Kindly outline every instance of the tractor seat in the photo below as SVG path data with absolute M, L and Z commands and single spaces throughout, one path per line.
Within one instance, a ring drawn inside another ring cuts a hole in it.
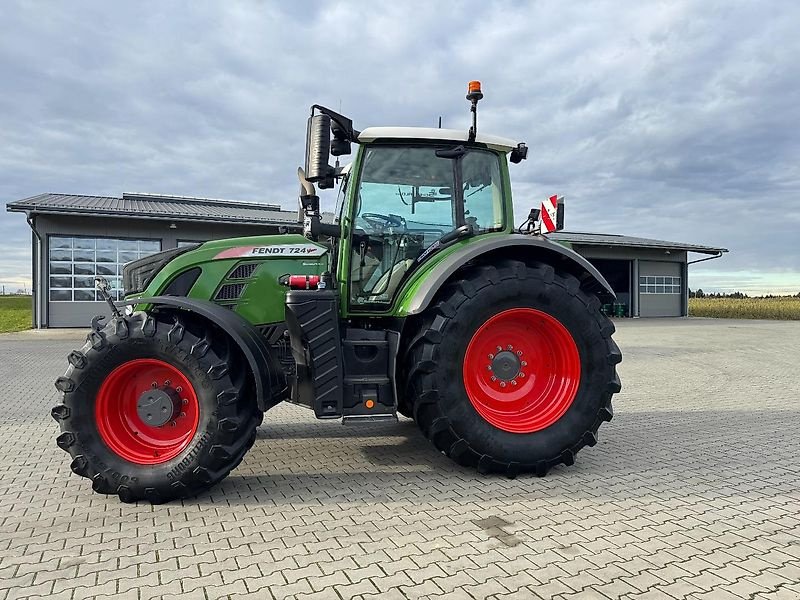
M 396 264 L 390 271 L 384 272 L 372 288 L 373 294 L 392 298 L 404 275 L 413 263 L 413 259 L 406 259 Z

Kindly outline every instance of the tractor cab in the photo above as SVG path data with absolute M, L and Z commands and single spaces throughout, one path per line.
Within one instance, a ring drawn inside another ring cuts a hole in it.
M 522 160 L 528 151 L 525 145 L 500 137 L 477 133 L 475 121 L 469 131 L 436 128 L 375 127 L 356 132 L 349 119 L 316 104 L 309 119 L 305 176 L 301 175 L 301 202 L 306 209 L 305 232 L 310 238 L 325 233 L 334 240 L 337 284 L 350 312 L 381 313 L 390 309 L 400 289 L 434 254 L 464 239 L 494 232 L 512 232 L 514 224 L 507 155 L 515 162 Z M 333 187 L 336 179 L 341 179 L 343 199 L 336 226 L 320 224 L 317 200 L 313 182 L 323 189 Z M 351 152 L 351 143 L 359 144 L 355 159 L 347 170 L 328 165 L 330 155 L 338 156 Z M 474 81 L 467 98 L 476 106 L 481 87 Z

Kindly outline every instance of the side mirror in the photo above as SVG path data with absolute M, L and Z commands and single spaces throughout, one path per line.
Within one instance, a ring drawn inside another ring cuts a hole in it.
M 331 154 L 336 157 L 351 154 L 351 143 L 347 137 L 348 133 L 338 122 L 333 121 L 331 125 L 331 130 L 334 138 L 331 142 Z
M 523 143 L 519 143 L 517 147 L 512 150 L 510 156 L 510 161 L 515 164 L 519 163 L 527 158 L 528 150 L 527 146 Z
M 316 114 L 309 117 L 307 129 L 306 158 L 305 169 L 306 179 L 310 182 L 322 182 L 333 178 L 334 170 L 329 164 L 331 137 L 331 118 L 324 114 Z

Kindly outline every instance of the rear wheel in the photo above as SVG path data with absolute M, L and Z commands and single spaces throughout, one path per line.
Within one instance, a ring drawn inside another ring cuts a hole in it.
M 114 318 L 103 330 L 90 333 L 83 348 L 70 354 L 68 372 L 57 380 L 56 387 L 64 393 L 63 403 L 52 409 L 52 414 L 62 427 L 56 443 L 71 455 L 73 472 L 90 479 L 96 493 L 116 493 L 124 501 L 148 500 L 154 503 L 195 495 L 220 481 L 236 466 L 253 443 L 261 415 L 255 405 L 243 359 L 228 337 L 211 325 L 176 315 L 151 315 L 137 312 L 134 316 Z
M 543 264 L 531 266 L 508 259 L 495 266 L 475 267 L 447 288 L 423 318 L 406 354 L 407 396 L 417 425 L 436 447 L 461 464 L 473 466 L 484 472 L 502 471 L 510 476 L 529 470 L 543 476 L 555 463 L 573 464 L 577 452 L 585 445 L 595 445 L 600 424 L 612 418 L 611 396 L 621 388 L 615 367 L 622 355 L 611 337 L 615 327 L 601 312 L 598 299 L 580 289 L 578 280 Z

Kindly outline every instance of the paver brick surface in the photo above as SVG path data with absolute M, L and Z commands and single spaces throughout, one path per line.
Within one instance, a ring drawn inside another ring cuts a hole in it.
M 601 428 L 598 446 L 581 451 L 573 468 L 557 467 L 546 478 L 481 476 L 438 455 L 409 420 L 355 429 L 317 420 L 301 408 L 283 404 L 267 414 L 253 449 L 227 480 L 201 497 L 165 505 L 127 504 L 92 492 L 88 481 L 70 473 L 67 455 L 54 445 L 57 426 L 48 415 L 58 396 L 52 381 L 65 370 L 66 354 L 82 342 L 81 332 L 33 332 L 0 336 L 0 432 L 4 447 L 0 459 L 0 598 L 183 598 L 332 598 L 582 598 L 681 599 L 690 598 L 776 600 L 800 597 L 800 322 L 665 320 L 618 321 L 617 338 L 625 357 L 619 370 L 624 390 L 615 397 L 615 419 Z

